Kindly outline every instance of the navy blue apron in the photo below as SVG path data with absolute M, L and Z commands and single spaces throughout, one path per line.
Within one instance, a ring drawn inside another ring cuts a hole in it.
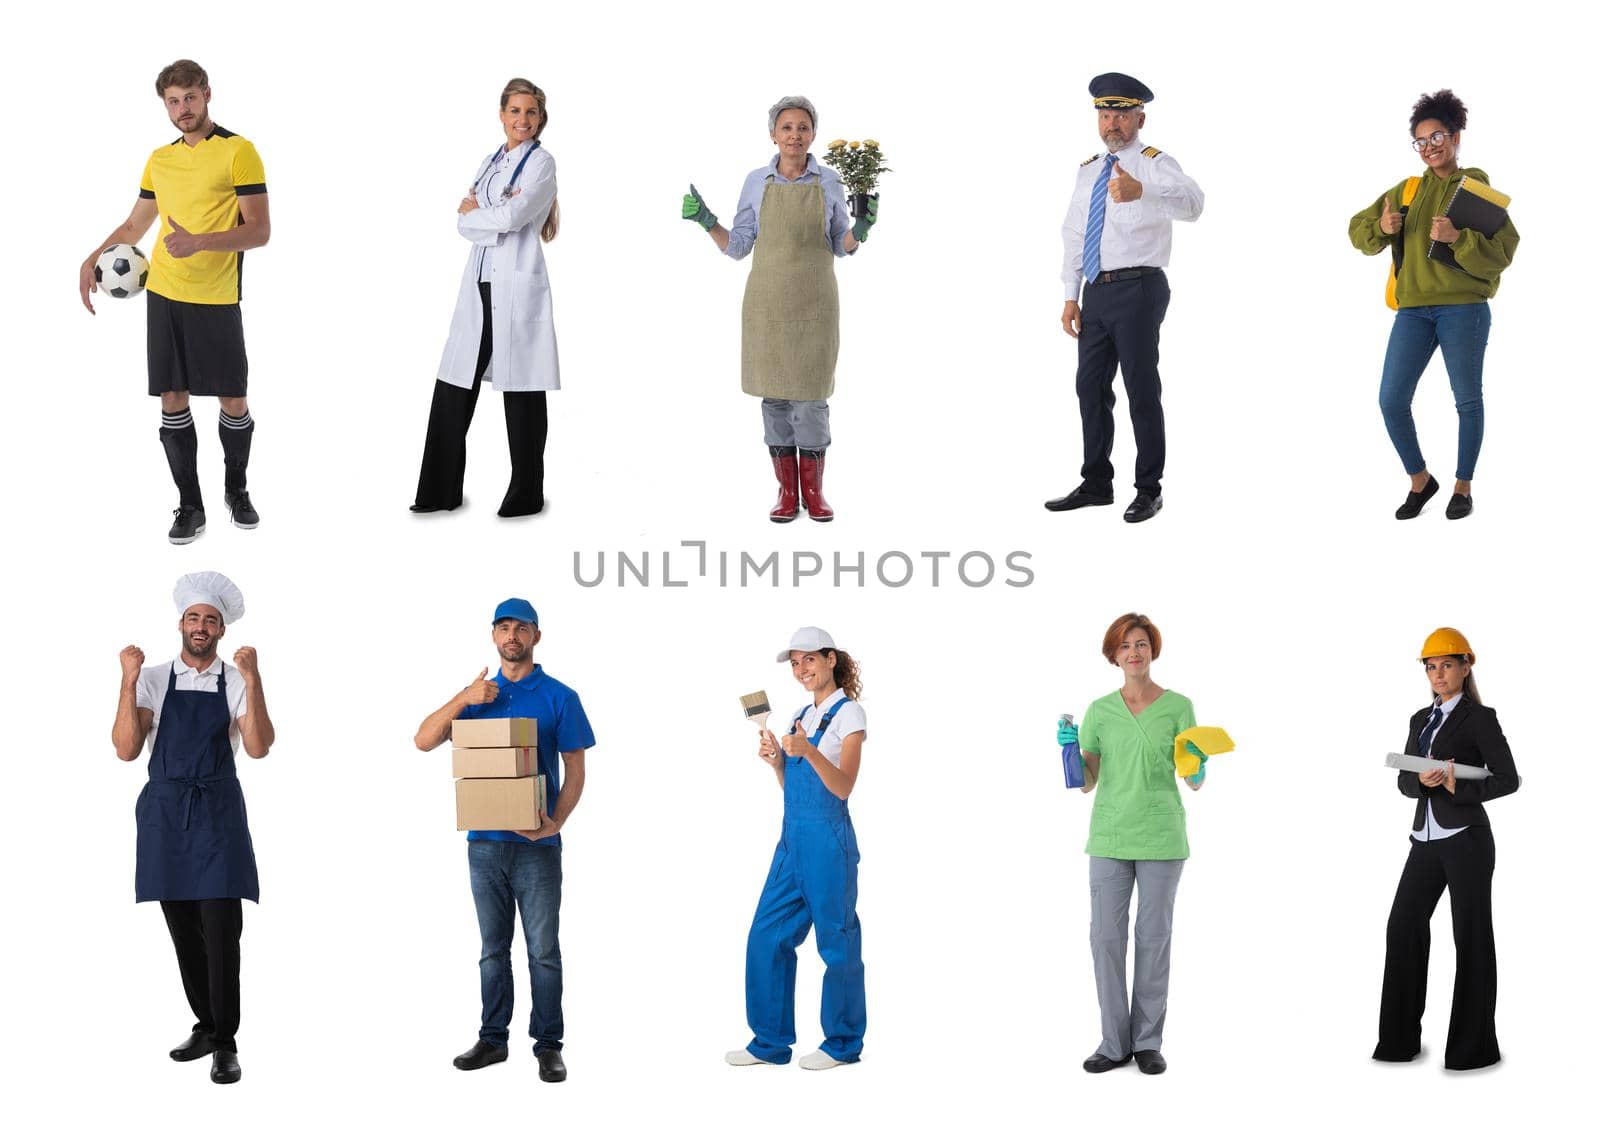
M 225 899 L 259 900 L 257 870 L 229 734 L 231 721 L 224 670 L 219 668 L 216 693 L 176 689 L 176 658 L 171 668 L 149 764 L 149 779 L 137 800 L 136 902 Z

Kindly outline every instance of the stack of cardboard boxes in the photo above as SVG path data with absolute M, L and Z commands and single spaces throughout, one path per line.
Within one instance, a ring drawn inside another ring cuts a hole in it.
M 539 772 L 535 721 L 531 718 L 458 719 L 452 722 L 452 773 L 456 780 L 457 830 L 529 831 L 540 827 L 546 804 L 545 779 Z

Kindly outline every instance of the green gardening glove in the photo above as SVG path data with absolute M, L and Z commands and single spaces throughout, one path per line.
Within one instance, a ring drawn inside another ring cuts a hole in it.
M 1076 743 L 1078 739 L 1078 727 L 1063 720 L 1058 720 L 1058 729 L 1057 736 L 1058 744 L 1063 747 L 1069 743 Z
M 707 207 L 699 192 L 691 182 L 689 193 L 682 197 L 682 218 L 696 222 L 708 232 L 717 225 L 718 219 Z
M 1188 782 L 1194 786 L 1198 786 L 1204 782 L 1206 774 L 1206 762 L 1210 758 L 1191 741 L 1186 743 L 1186 750 L 1200 760 L 1200 766 L 1198 771 L 1190 777 L 1186 777 Z
M 856 220 L 850 231 L 858 243 L 864 243 L 871 229 L 877 221 L 879 202 L 877 195 L 868 198 L 867 207 L 867 214 Z

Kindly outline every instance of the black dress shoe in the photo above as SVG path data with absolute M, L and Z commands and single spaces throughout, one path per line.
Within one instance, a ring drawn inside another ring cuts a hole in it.
M 539 1078 L 542 1082 L 557 1083 L 565 1081 L 567 1077 L 567 1072 L 560 1051 L 552 1049 L 543 1050 L 536 1054 L 539 1068 Z
M 1124 1066 L 1134 1059 L 1131 1054 L 1120 1059 L 1113 1059 L 1097 1052 L 1083 1062 L 1083 1069 L 1090 1073 L 1103 1073 Z
M 1470 494 L 1455 492 L 1446 506 L 1446 519 L 1454 520 L 1463 518 L 1471 514 L 1473 510 L 1473 502 Z
M 1163 505 L 1161 494 L 1149 494 L 1140 492 L 1124 512 L 1123 519 L 1129 523 L 1137 523 L 1145 521 L 1156 515 L 1161 509 Z
M 1143 1051 L 1135 1051 L 1134 1056 L 1141 1073 L 1149 1075 L 1161 1074 L 1166 1071 L 1167 1064 L 1162 1054 L 1156 1050 L 1147 1050 Z
M 232 524 L 238 528 L 247 530 L 256 528 L 259 523 L 259 517 L 251 502 L 247 490 L 226 490 L 225 495 L 225 503 L 229 510 Z
M 478 1040 L 470 1050 L 453 1059 L 453 1063 L 456 1068 L 465 1071 L 476 1070 L 492 1064 L 507 1061 L 508 1051 L 506 1046 L 497 1046 Z
M 223 1049 L 216 1049 L 213 1054 L 213 1062 L 210 1073 L 211 1080 L 218 1084 L 229 1084 L 237 1082 L 241 1079 L 242 1073 L 235 1051 Z
M 212 1053 L 215 1049 L 212 1034 L 202 1031 L 193 1031 L 183 1043 L 169 1051 L 169 1055 L 174 1061 L 186 1062 L 200 1059 Z
M 1088 506 L 1102 506 L 1112 504 L 1114 499 L 1109 493 L 1103 494 L 1096 492 L 1081 484 L 1067 495 L 1048 500 L 1044 503 L 1046 509 L 1053 512 L 1067 511 Z
M 204 510 L 196 507 L 180 505 L 174 512 L 174 521 L 168 532 L 169 542 L 173 544 L 186 544 L 191 542 L 204 532 L 206 525 Z
M 1437 493 L 1440 487 L 1438 481 L 1430 475 L 1422 490 L 1408 492 L 1405 502 L 1394 512 L 1397 520 L 1409 520 L 1419 515 L 1427 501 Z

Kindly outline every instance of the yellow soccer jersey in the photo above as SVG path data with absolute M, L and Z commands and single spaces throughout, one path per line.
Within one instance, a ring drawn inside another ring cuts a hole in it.
M 181 138 L 153 152 L 141 179 L 140 197 L 157 201 L 160 220 L 147 289 L 173 301 L 215 305 L 239 303 L 241 297 L 242 253 L 202 251 L 183 259 L 175 259 L 167 252 L 164 241 L 173 220 L 190 233 L 206 233 L 230 229 L 240 223 L 239 196 L 267 193 L 263 165 L 252 143 L 216 125 L 206 139 L 191 147 Z

